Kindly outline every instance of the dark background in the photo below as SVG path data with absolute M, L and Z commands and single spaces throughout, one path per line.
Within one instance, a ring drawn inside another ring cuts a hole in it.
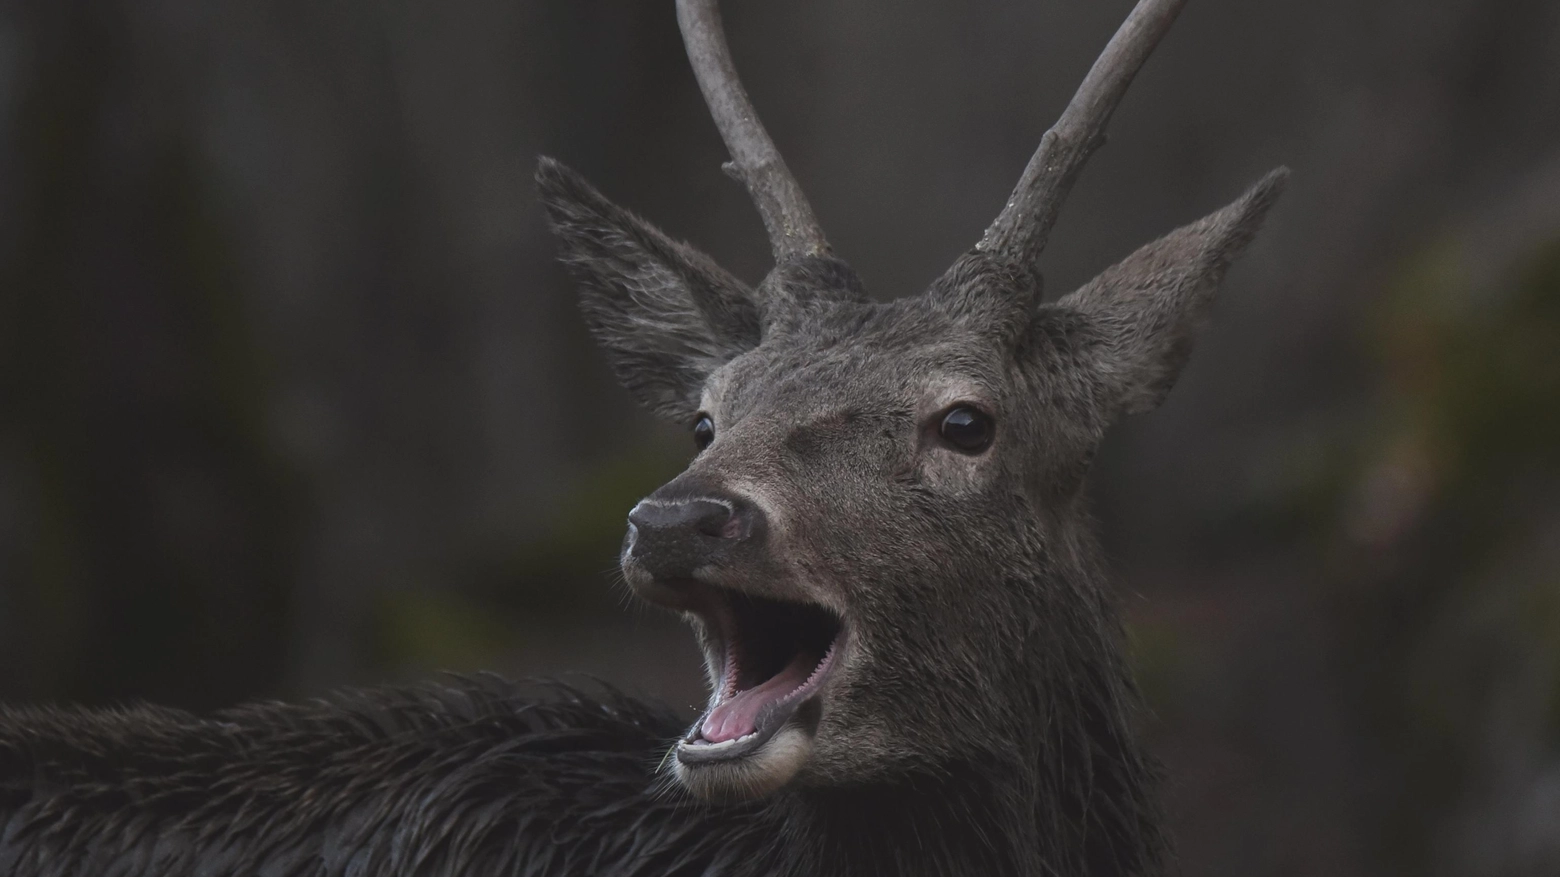
M 529 183 L 537 153 L 560 156 L 617 198 L 754 280 L 767 268 L 767 243 L 743 192 L 716 170 L 724 154 L 687 68 L 669 0 L 5 0 L 0 14 L 0 698 L 112 704 L 147 699 L 197 708 L 482 667 L 519 675 L 584 670 L 683 706 L 703 698 L 691 639 L 665 618 L 630 607 L 612 574 L 625 509 L 685 463 L 692 440 L 638 410 L 589 347 Z M 1044 262 L 1051 291 L 1065 292 L 1146 240 L 1222 205 L 1268 168 L 1286 162 L 1296 173 L 1264 236 L 1231 274 L 1211 329 L 1168 404 L 1117 429 L 1099 468 L 1094 493 L 1121 584 L 1186 875 L 1531 875 L 1560 873 L 1560 5 L 1550 0 L 1195 0 L 1144 72 L 1072 199 Z M 727 22 L 748 86 L 839 250 L 882 297 L 916 293 L 979 235 L 1085 70 L 1132 4 L 1126 0 L 731 1 Z

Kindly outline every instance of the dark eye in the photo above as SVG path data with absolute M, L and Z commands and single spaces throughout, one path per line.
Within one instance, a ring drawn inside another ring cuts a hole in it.
M 991 444 L 994 434 L 994 425 L 992 419 L 984 413 L 970 406 L 960 406 L 952 409 L 944 417 L 939 429 L 940 437 L 957 450 L 970 454 L 977 454 L 987 449 Z
M 715 431 L 712 419 L 708 415 L 700 414 L 693 428 L 694 439 L 700 451 L 707 448 L 714 439 Z

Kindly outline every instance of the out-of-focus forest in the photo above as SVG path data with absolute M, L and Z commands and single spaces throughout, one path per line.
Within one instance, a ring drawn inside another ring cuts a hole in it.
M 742 190 L 717 171 L 724 154 L 687 68 L 669 0 L 254 0 L 8 0 L 0 20 L 0 698 L 113 704 L 147 699 L 198 708 L 479 667 L 520 675 L 584 671 L 679 705 L 703 698 L 692 641 L 672 621 L 629 605 L 612 572 L 626 508 L 684 465 L 692 440 L 638 410 L 590 348 L 529 183 L 537 154 L 552 154 L 751 280 L 768 267 L 765 235 Z M 1194 0 L 1127 98 L 1055 233 L 1044 266 L 1053 293 L 1069 290 L 1141 243 L 1226 202 L 1266 169 L 1286 162 L 1296 173 L 1264 236 L 1233 272 L 1194 362 L 1164 408 L 1117 429 L 1093 485 L 1152 713 L 1145 729 L 1166 766 L 1182 873 L 1203 875 L 1560 874 L 1560 5 L 1550 0 Z M 839 251 L 883 298 L 917 292 L 978 237 L 1131 0 L 729 2 L 725 11 L 738 66 Z

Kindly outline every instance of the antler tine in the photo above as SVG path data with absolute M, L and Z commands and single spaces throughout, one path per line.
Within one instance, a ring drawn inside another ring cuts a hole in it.
M 1092 153 L 1105 142 L 1105 127 L 1131 82 L 1185 5 L 1187 0 L 1140 0 L 1101 54 L 1061 116 L 1043 138 L 1002 212 L 987 230 L 977 249 L 1002 253 L 1021 265 L 1030 265 L 1040 255 L 1072 185 Z
M 678 18 L 691 65 L 711 113 L 732 158 L 723 168 L 743 182 L 749 191 L 767 229 L 777 264 L 797 257 L 830 255 L 831 250 L 806 198 L 759 119 L 738 76 L 728 48 L 716 0 L 677 0 Z

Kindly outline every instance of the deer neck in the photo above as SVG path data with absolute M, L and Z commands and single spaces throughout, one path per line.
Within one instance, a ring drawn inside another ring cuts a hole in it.
M 798 792 L 778 804 L 785 822 L 782 837 L 808 851 L 798 872 L 823 877 L 892 874 L 902 877 L 951 877 L 1037 873 L 1039 844 L 1024 802 L 1014 783 L 993 776 L 989 766 L 953 766 L 945 773 L 906 777 L 894 782 L 851 788 Z
M 1121 658 L 1118 623 L 1109 602 L 1091 541 L 1084 533 L 1045 567 L 1051 572 L 1029 583 L 1039 593 L 1088 593 L 1099 601 L 1098 610 L 1043 625 L 1044 633 L 1014 677 L 1013 702 L 1003 706 L 1012 722 L 996 731 L 1006 741 L 965 762 L 944 763 L 888 781 L 854 787 L 797 791 L 777 802 L 771 813 L 783 814 L 782 836 L 809 850 L 807 875 L 1000 875 L 1055 874 L 1118 877 L 1159 874 L 1163 848 L 1153 766 L 1138 746 L 1130 726 L 1136 711 L 1136 695 Z M 1059 654 L 1055 642 L 1072 644 Z
M 1028 796 L 1045 873 L 1100 876 L 1160 874 L 1165 847 L 1157 784 L 1157 766 L 1138 741 L 1135 724 L 1141 711 L 1138 692 L 1125 660 L 1124 633 L 1111 582 L 1080 490 L 1070 503 L 1054 503 L 1054 516 L 1043 522 L 1043 558 L 1035 558 L 1032 585 L 1044 618 L 1026 670 L 1033 686 L 1032 747 L 1025 764 L 1032 782 Z

